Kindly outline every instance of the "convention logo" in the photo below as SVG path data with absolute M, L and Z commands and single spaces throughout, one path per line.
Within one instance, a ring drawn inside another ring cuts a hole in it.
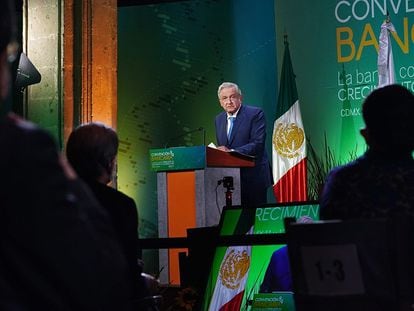
M 273 138 L 273 144 L 274 148 L 280 155 L 288 158 L 292 158 L 296 157 L 300 155 L 299 151 L 304 143 L 305 141 L 305 137 L 304 130 L 294 123 L 278 123 L 275 130 Z
M 242 251 L 233 249 L 227 254 L 221 266 L 220 271 L 220 277 L 223 285 L 228 288 L 233 290 L 239 287 L 242 280 L 248 271 L 250 264 L 250 258 L 248 252 L 245 250 Z

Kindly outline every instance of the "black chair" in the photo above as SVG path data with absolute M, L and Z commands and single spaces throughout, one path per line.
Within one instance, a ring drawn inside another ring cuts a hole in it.
M 152 296 L 148 296 L 138 300 L 133 301 L 133 310 L 142 311 L 160 311 L 162 306 L 163 301 L 163 297 L 160 295 L 156 295 Z
M 132 309 L 139 311 L 159 311 L 162 309 L 163 299 L 159 289 L 160 285 L 159 280 L 154 277 L 150 275 L 145 273 L 141 273 L 141 277 L 140 281 L 143 283 L 140 286 L 146 291 L 145 296 L 136 299 L 132 301 Z
M 391 220 L 381 220 L 329 221 L 306 224 L 293 223 L 286 223 L 287 244 L 292 275 L 296 310 L 332 310 L 336 311 L 349 310 L 414 310 L 413 274 L 414 256 L 414 238 L 412 220 L 405 217 Z

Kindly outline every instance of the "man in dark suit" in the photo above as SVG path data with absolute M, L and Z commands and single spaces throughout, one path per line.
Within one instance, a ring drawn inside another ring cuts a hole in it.
M 223 82 L 218 89 L 218 96 L 220 104 L 225 111 L 216 116 L 215 120 L 216 136 L 218 148 L 223 151 L 234 151 L 255 157 L 255 167 L 241 168 L 240 172 L 241 184 L 241 204 L 244 206 L 258 206 L 267 202 L 267 188 L 272 184 L 271 169 L 267 154 L 265 150 L 266 128 L 266 122 L 263 110 L 255 106 L 242 105 L 242 94 L 237 84 L 229 82 Z
M 88 185 L 100 203 L 108 213 L 115 228 L 116 234 L 128 261 L 129 271 L 129 280 L 134 289 L 135 294 L 131 297 L 132 299 L 149 295 L 147 294 L 144 281 L 141 276 L 142 269 L 137 260 L 142 257 L 141 250 L 139 249 L 138 230 L 138 214 L 136 205 L 133 199 L 109 185 L 113 178 L 115 172 L 116 158 L 119 144 L 119 140 L 116 132 L 111 128 L 101 123 L 92 122 L 78 126 L 69 136 L 66 148 L 66 152 L 68 160 L 77 173 Z
M 10 77 L 8 62 L 11 58 L 14 8 L 12 1 L 2 0 L 0 4 L 0 106 L 1 110 L 0 123 L 0 169 L 2 176 L 0 180 L 0 310 L 89 310 L 128 310 L 127 298 L 131 290 L 126 281 L 127 277 L 126 260 L 115 237 L 114 231 L 107 214 L 61 156 L 54 141 L 50 135 L 36 126 L 7 111 L 5 103 L 8 96 Z
M 288 254 L 287 247 L 285 245 L 273 252 L 262 283 L 259 292 L 264 293 L 270 293 L 280 291 L 292 291 L 292 282 Z

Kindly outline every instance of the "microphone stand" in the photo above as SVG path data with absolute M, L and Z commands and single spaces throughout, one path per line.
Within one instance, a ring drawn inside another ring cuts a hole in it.
M 233 181 L 233 177 L 229 176 L 225 176 L 222 181 L 223 183 L 223 187 L 226 188 L 225 196 L 226 204 L 227 207 L 231 207 L 232 205 L 232 192 L 234 189 Z

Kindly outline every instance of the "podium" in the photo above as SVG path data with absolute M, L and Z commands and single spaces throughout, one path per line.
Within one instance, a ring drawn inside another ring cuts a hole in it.
M 241 205 L 240 180 L 240 167 L 251 167 L 255 165 L 254 158 L 235 152 L 225 152 L 217 149 L 204 146 L 195 146 L 193 147 L 176 147 L 161 149 L 150 149 L 150 155 L 151 169 L 157 172 L 158 225 L 159 238 L 176 237 L 186 237 L 188 228 L 215 226 L 219 224 L 222 207 L 226 204 L 225 189 L 221 182 L 225 176 L 232 176 L 234 188 L 232 195 L 232 205 Z M 161 250 L 159 260 L 161 272 L 160 282 L 179 285 L 178 253 L 186 250 L 181 249 L 175 250 Z

